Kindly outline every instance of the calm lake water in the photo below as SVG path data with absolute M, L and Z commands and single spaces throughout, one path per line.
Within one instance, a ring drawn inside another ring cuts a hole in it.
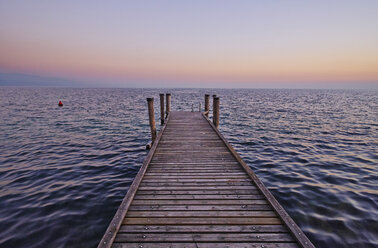
M 317 247 L 378 247 L 378 91 L 336 90 L 224 90 L 178 89 L 166 90 L 144 89 L 0 88 L 0 247 L 96 247 L 133 180 L 147 153 L 145 146 L 149 141 L 149 133 L 146 97 L 155 97 L 156 119 L 159 124 L 158 93 L 172 92 L 172 110 L 191 110 L 192 102 L 197 110 L 206 93 L 220 95 L 221 106 L 220 130 L 271 191 L 277 199 Z M 60 99 L 64 102 L 63 109 L 56 106 Z

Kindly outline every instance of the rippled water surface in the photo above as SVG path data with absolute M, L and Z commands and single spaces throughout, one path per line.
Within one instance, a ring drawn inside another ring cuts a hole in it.
M 149 140 L 146 97 L 153 97 L 157 100 L 159 93 L 172 92 L 172 110 L 191 110 L 194 103 L 196 111 L 205 93 L 216 94 L 221 98 L 220 130 L 270 190 L 317 247 L 378 247 L 378 91 L 308 90 L 212 90 L 190 89 L 181 90 L 119 89 L 0 88 L 0 247 L 96 247 L 147 154 L 145 147 Z M 159 124 L 158 101 L 155 102 L 156 117 Z M 58 100 L 63 100 L 64 108 L 57 107 Z

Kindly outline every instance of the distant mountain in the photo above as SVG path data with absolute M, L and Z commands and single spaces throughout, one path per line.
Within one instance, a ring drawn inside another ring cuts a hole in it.
M 47 86 L 56 87 L 76 87 L 80 86 L 79 83 L 72 80 L 64 79 L 66 78 L 47 77 L 35 75 L 26 74 L 12 73 L 0 73 L 0 86 L 40 86 L 49 87 Z

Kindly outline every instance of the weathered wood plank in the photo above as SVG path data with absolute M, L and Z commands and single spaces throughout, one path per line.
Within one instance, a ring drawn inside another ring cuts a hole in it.
M 159 174 L 163 173 L 170 174 L 183 174 L 183 175 L 187 174 L 196 173 L 200 174 L 202 173 L 213 174 L 217 174 L 219 173 L 220 175 L 230 173 L 244 173 L 244 171 L 240 168 L 229 168 L 231 169 L 224 168 L 220 166 L 214 168 L 210 167 L 187 168 L 181 167 L 177 168 L 163 167 L 156 167 L 152 166 L 148 169 L 147 173 L 154 173 Z
M 252 183 L 248 182 L 244 184 L 233 185 L 225 183 L 221 184 L 212 184 L 200 183 L 194 184 L 188 183 L 184 184 L 174 183 L 176 184 L 163 183 L 157 184 L 159 183 L 150 183 L 152 184 L 145 183 L 141 184 L 139 189 L 142 190 L 196 190 L 200 189 L 209 190 L 213 190 L 234 189 L 232 190 L 244 189 L 248 190 L 249 189 L 256 189 L 256 186 L 252 185 Z
M 190 162 L 175 161 L 177 162 L 166 162 L 162 163 L 156 162 L 150 162 L 151 166 L 160 165 L 163 167 L 170 165 L 177 165 L 190 166 L 188 167 L 199 165 L 208 165 L 206 166 L 213 165 L 239 165 L 239 163 L 235 161 L 224 162 L 220 161 L 213 161 L 213 160 L 211 161 L 195 163 L 188 161 Z
M 259 233 L 287 233 L 288 229 L 282 225 L 122 225 L 119 232 L 128 233 L 198 233 Z
M 199 163 L 195 165 L 189 164 L 172 164 L 158 165 L 154 164 L 149 167 L 152 169 L 191 169 L 195 170 L 200 169 L 218 170 L 220 172 L 224 170 L 230 170 L 243 168 L 235 164 L 230 164 L 227 162 L 218 162 L 217 164 Z
M 225 240 L 229 242 L 293 242 L 293 238 L 289 234 L 283 233 L 276 233 L 272 234 L 268 233 L 251 234 L 247 233 L 234 233 L 230 234 L 224 233 L 217 233 L 211 234 L 207 233 L 189 234 L 181 233 L 183 234 L 177 234 L 173 233 L 167 234 L 162 233 L 158 234 L 153 233 L 145 234 L 137 234 L 119 233 L 116 237 L 115 242 L 137 242 L 142 240 L 145 242 L 221 242 Z
M 236 172 L 222 173 L 214 171 L 215 172 L 203 171 L 199 171 L 201 172 L 196 171 L 188 172 L 183 171 L 173 172 L 167 172 L 161 171 L 164 173 L 159 173 L 148 171 L 145 176 L 146 177 L 167 177 L 171 178 L 188 177 L 203 177 L 205 176 L 230 178 L 237 177 L 241 177 L 248 178 L 247 174 L 242 172 Z
M 187 217 L 191 218 L 202 217 L 276 217 L 276 213 L 272 211 L 196 211 L 192 210 L 182 211 L 149 211 L 151 210 L 145 211 L 131 211 L 129 210 L 126 217 Z
M 143 190 L 139 189 L 137 192 L 138 195 L 151 195 L 149 194 L 158 195 L 209 195 L 225 195 L 229 194 L 244 195 L 254 195 L 261 194 L 260 191 L 256 190 L 229 190 L 231 189 L 225 190 L 202 190 L 204 189 L 198 190 Z
M 189 153 L 185 153 L 175 154 L 174 153 L 168 154 L 159 154 L 155 156 L 154 155 L 153 161 L 163 159 L 167 161 L 173 159 L 173 161 L 177 160 L 179 162 L 185 162 L 185 159 L 191 158 L 198 159 L 202 161 L 206 161 L 211 162 L 219 160 L 226 161 L 230 161 L 230 162 L 234 161 L 234 159 L 231 154 L 226 153 L 217 155 L 216 153 L 207 153 L 209 154 L 203 153 L 196 153 L 198 154 L 187 152 Z M 190 159 L 188 162 L 192 162 Z
M 114 243 L 112 247 L 115 248 L 298 248 L 298 245 L 295 243 L 269 243 L 263 242 L 253 243 L 247 242 L 249 243 L 224 243 L 220 242 L 202 243 L 173 243 L 169 242 L 161 243 L 156 243 L 138 242 L 136 243 Z
M 141 186 L 231 186 L 256 186 L 250 181 L 239 181 L 233 180 L 231 181 L 193 181 L 181 182 L 183 181 L 175 182 L 170 182 L 162 181 L 158 182 L 144 181 L 141 184 Z
M 235 200 L 242 199 L 265 199 L 265 198 L 262 194 L 252 195 L 239 195 L 235 194 L 229 195 L 217 195 L 213 194 L 199 195 L 177 195 L 173 194 L 169 195 L 154 195 L 138 194 L 133 198 L 136 200 L 169 200 L 174 199 L 187 200 L 191 200 L 195 199 L 202 200 L 202 199 L 207 200 L 214 200 L 233 199 L 237 199 Z
M 235 175 L 218 175 L 214 174 L 196 175 L 172 175 L 174 176 L 162 174 L 160 176 L 156 175 L 152 175 L 146 174 L 144 178 L 144 180 L 151 179 L 175 179 L 179 180 L 184 179 L 229 179 L 227 180 L 234 179 L 250 179 L 246 176 L 248 175 L 239 174 Z
M 147 173 L 152 176 L 163 175 L 175 176 L 173 175 L 191 175 L 192 173 L 195 175 L 226 175 L 227 173 L 238 175 L 242 175 L 243 172 L 240 170 L 220 170 L 221 171 L 226 173 L 220 173 L 219 170 L 201 169 L 161 169 L 149 168 L 147 172 Z
M 150 166 L 151 171 L 152 170 L 156 169 L 157 170 L 177 170 L 181 171 L 190 170 L 194 172 L 199 171 L 218 171 L 218 172 L 230 170 L 236 170 L 240 172 L 241 167 L 236 167 L 231 165 L 219 163 L 220 164 L 215 165 L 211 165 L 201 164 L 195 166 L 185 165 L 172 165 L 160 166 L 154 165 Z
M 124 219 L 123 224 L 126 225 L 143 225 L 147 224 L 160 225 L 179 225 L 177 224 L 186 225 L 184 224 L 193 225 L 199 225 L 203 224 L 208 225 L 266 225 L 283 224 L 279 218 L 263 217 L 265 218 L 253 218 L 237 217 L 233 218 L 213 217 L 204 218 L 206 217 L 195 218 L 197 217 L 187 218 L 164 218 L 166 217 L 159 218 L 155 217 L 147 218 L 140 218 L 129 217 Z
M 221 150 L 215 151 L 206 151 L 200 150 L 196 151 L 194 150 L 190 150 L 184 151 L 186 150 L 178 151 L 166 150 L 168 151 L 160 151 L 156 153 L 156 157 L 161 157 L 178 156 L 182 157 L 183 156 L 191 156 L 189 155 L 204 157 L 210 157 L 227 158 L 232 158 L 232 156 L 229 151 L 223 151 L 225 150 L 219 151 Z
M 183 210 L 204 211 L 208 211 L 212 210 L 217 211 L 238 211 L 236 210 L 245 211 L 243 210 L 257 211 L 261 210 L 262 211 L 268 210 L 272 210 L 271 206 L 267 204 L 257 204 L 259 205 L 251 204 L 243 204 L 221 205 L 214 205 L 210 204 L 206 205 L 183 205 L 185 204 L 177 205 L 136 205 L 132 204 L 129 209 L 132 210 L 140 211 L 144 210 L 155 211 L 159 210 L 164 211 L 176 211 Z
M 228 182 L 232 183 L 245 182 L 249 182 L 251 181 L 247 178 L 238 178 L 234 179 L 222 178 L 213 178 L 215 179 L 207 178 L 203 179 L 199 178 L 198 179 L 194 178 L 174 179 L 163 179 L 165 178 L 157 179 L 159 178 L 153 179 L 149 178 L 145 178 L 144 177 L 143 182 L 161 182 L 165 183 L 174 182 L 181 182 L 179 183 L 188 182 L 192 183 L 201 182 Z
M 208 204 L 217 205 L 225 205 L 242 204 L 246 205 L 247 204 L 267 204 L 269 203 L 265 200 L 245 200 L 241 199 L 235 200 L 237 199 L 225 200 L 220 200 L 216 199 L 212 200 L 137 200 L 137 199 L 132 202 L 136 205 L 176 205 L 180 204 L 193 205 L 210 205 Z
M 229 163 L 227 162 L 232 162 L 234 161 L 230 158 L 226 158 L 217 160 L 219 158 L 213 157 L 194 157 L 196 156 L 189 157 L 191 156 L 185 157 L 177 157 L 174 156 L 170 157 L 157 157 L 152 160 L 154 163 L 157 162 L 161 163 L 161 162 L 165 163 L 169 161 L 170 162 L 188 162 L 200 164 L 212 163 L 217 162 L 217 161 L 221 163 L 222 162 Z

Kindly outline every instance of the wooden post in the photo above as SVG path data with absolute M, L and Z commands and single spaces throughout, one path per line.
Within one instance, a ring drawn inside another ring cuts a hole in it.
M 213 123 L 216 128 L 220 127 L 219 126 L 219 116 L 220 108 L 219 97 L 214 97 L 213 108 L 214 108 L 213 117 Z
M 199 103 L 199 112 L 201 112 L 201 103 Z
M 214 100 L 216 96 L 217 95 L 212 95 L 213 99 L 213 111 L 212 109 L 213 113 L 212 112 L 213 116 L 214 117 L 215 109 L 215 103 L 214 105 L 215 100 Z M 213 119 L 214 119 L 214 118 L 213 118 Z
M 209 116 L 210 102 L 210 95 L 206 94 L 205 95 L 205 112 L 207 117 Z
M 148 105 L 149 121 L 151 133 L 152 140 L 152 144 L 153 144 L 156 138 L 156 128 L 155 124 L 154 107 L 154 98 L 147 98 Z
M 168 114 L 171 110 L 171 95 L 172 94 L 168 93 L 166 95 L 166 113 L 168 117 Z
M 160 94 L 160 103 L 161 119 L 161 125 L 165 124 L 164 123 L 165 116 L 164 109 L 164 94 Z

